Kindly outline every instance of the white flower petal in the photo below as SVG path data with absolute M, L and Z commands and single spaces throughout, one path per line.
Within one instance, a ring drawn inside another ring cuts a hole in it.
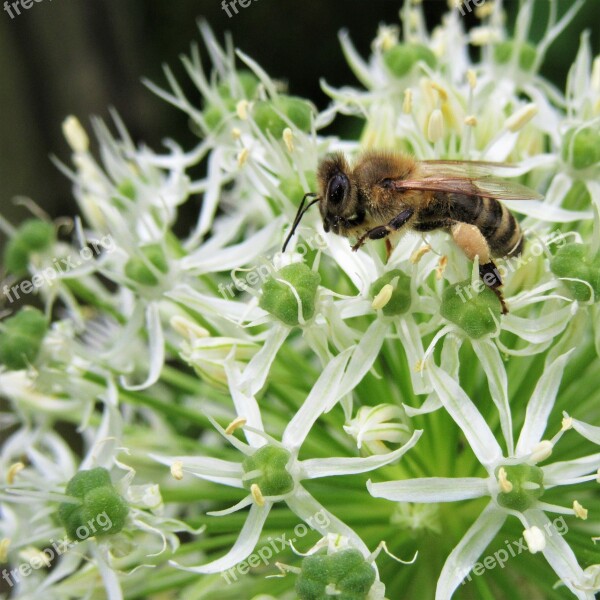
M 545 558 L 561 580 L 579 600 L 594 600 L 594 594 L 585 592 L 580 589 L 577 589 L 576 585 L 583 585 L 585 578 L 583 571 L 578 563 L 574 553 L 569 545 L 560 534 L 548 517 L 540 510 L 532 509 L 524 512 L 525 517 L 530 524 L 536 526 L 541 530 L 545 530 L 550 533 L 546 536 L 546 545 L 543 551 Z
M 588 210 L 578 211 L 569 210 L 547 204 L 546 202 L 536 201 L 522 202 L 521 201 L 502 201 L 511 211 L 531 217 L 541 221 L 556 223 L 569 223 L 592 218 L 592 212 Z
M 367 487 L 371 495 L 375 497 L 385 498 L 392 501 L 399 502 L 432 503 L 451 502 L 482 497 L 489 495 L 488 480 L 484 478 L 450 478 L 432 477 L 430 478 L 420 478 L 376 483 L 368 482 Z
M 353 282 L 357 290 L 361 293 L 365 292 L 373 279 L 373 273 L 377 271 L 374 261 L 366 252 L 352 252 L 352 251 L 347 239 L 339 236 L 322 234 L 328 245 L 327 250 L 337 264 L 337 267 L 341 268 Z
M 348 33 L 346 30 L 342 30 L 339 34 L 339 39 L 345 58 L 357 78 L 367 89 L 373 87 L 374 81 L 368 65 L 359 54 L 351 41 Z
M 404 454 L 417 443 L 422 433 L 422 429 L 414 432 L 406 444 L 394 451 L 386 454 L 367 457 L 363 458 L 359 457 L 347 457 L 333 458 L 311 459 L 305 460 L 300 463 L 304 476 L 308 479 L 312 479 L 322 477 L 362 473 L 377 469 L 380 467 L 393 462 Z
M 117 572 L 110 567 L 98 549 L 91 546 L 90 551 L 94 556 L 96 565 L 101 576 L 106 593 L 107 600 L 123 600 L 123 596 L 119 579 Z
M 248 495 L 237 503 L 229 508 L 217 511 L 207 511 L 206 515 L 215 516 L 225 516 L 231 514 L 240 510 L 252 504 L 254 501 L 251 495 Z
M 247 518 L 237 540 L 232 548 L 225 556 L 201 566 L 193 567 L 189 567 L 170 561 L 170 564 L 180 569 L 191 572 L 205 574 L 219 573 L 232 567 L 246 558 L 253 550 L 260 537 L 264 523 L 270 511 L 272 504 L 267 502 L 263 507 L 256 504 L 252 504 Z
M 453 379 L 444 371 L 431 363 L 430 368 L 430 375 L 434 388 L 447 411 L 464 433 L 473 451 L 483 466 L 488 467 L 502 457 L 502 451 L 491 430 L 474 404 L 461 387 L 458 382 Z
M 243 242 L 216 250 L 211 248 L 209 253 L 203 245 L 194 253 L 181 260 L 181 267 L 185 270 L 193 270 L 195 274 L 229 271 L 250 263 L 258 257 L 262 256 L 270 250 L 281 239 L 282 219 L 277 218 L 253 235 L 246 237 Z M 258 270 L 253 271 L 258 274 Z
M 347 369 L 340 385 L 340 396 L 344 396 L 352 391 L 362 380 L 371 368 L 379 354 L 383 343 L 390 326 L 386 321 L 378 318 L 371 324 L 361 338 L 359 343 L 355 348 L 349 361 Z
M 506 518 L 506 514 L 490 503 L 482 512 L 447 558 L 437 583 L 435 600 L 450 600 L 455 590 L 469 574 L 476 561 L 490 543 L 502 526 Z
M 261 390 L 264 385 L 271 366 L 278 352 L 290 333 L 292 329 L 280 323 L 275 323 L 268 333 L 266 338 L 260 351 L 255 354 L 244 370 L 239 383 L 239 387 L 248 395 L 253 396 Z
M 128 384 L 125 378 L 121 376 L 121 384 L 126 390 L 133 391 L 144 390 L 157 382 L 164 364 L 165 352 L 164 336 L 162 325 L 160 318 L 159 305 L 155 301 L 148 304 L 146 311 L 146 324 L 148 337 L 150 365 L 148 374 L 146 380 L 140 384 Z
M 207 457 L 182 456 L 166 457 L 155 455 L 149 455 L 155 460 L 160 463 L 170 467 L 175 463 L 182 462 L 183 473 L 189 473 L 195 476 L 206 480 L 224 484 L 232 487 L 243 488 L 241 479 L 244 472 L 241 464 L 225 460 Z
M 412 315 L 407 315 L 396 321 L 396 329 L 407 357 L 413 390 L 415 394 L 423 394 L 432 392 L 432 386 L 424 371 L 417 372 L 416 367 L 417 363 L 423 359 L 424 351 L 421 334 L 417 323 Z
M 287 426 L 282 437 L 282 443 L 286 448 L 299 449 L 314 423 L 327 407 L 332 406 L 340 399 L 340 387 L 346 366 L 354 348 L 349 348 L 338 355 L 329 363 L 320 376 L 303 404 Z
M 220 196 L 222 186 L 224 182 L 221 167 L 224 160 L 225 148 L 215 147 L 211 152 L 208 159 L 208 170 L 207 177 L 208 187 L 203 197 L 202 206 L 199 219 L 195 230 L 186 242 L 186 248 L 194 248 L 211 227 L 217 208 Z
M 531 453 L 535 445 L 539 443 L 546 428 L 549 415 L 554 405 L 557 393 L 561 383 L 564 369 L 572 350 L 560 356 L 550 364 L 545 366 L 544 370 L 528 403 L 526 412 L 525 421 L 520 434 L 516 449 L 516 455 L 521 456 Z
M 570 479 L 586 475 L 592 473 L 600 467 L 600 453 L 595 454 L 572 460 L 557 462 L 542 467 L 544 474 L 544 481 L 552 482 L 559 485 L 561 480 L 566 479 Z
M 368 548 L 356 532 L 328 511 L 300 485 L 298 485 L 293 495 L 286 499 L 287 506 L 299 517 L 319 532 L 325 537 L 331 533 L 339 534 L 349 539 L 352 546 L 359 550 L 365 558 L 370 557 L 370 552 Z
M 572 428 L 585 438 L 591 441 L 596 444 L 600 445 L 600 427 L 591 425 L 578 420 L 573 418 L 572 421 Z
M 197 291 L 187 284 L 182 284 L 170 292 L 166 293 L 165 296 L 204 315 L 218 315 L 232 320 L 253 319 L 257 319 L 268 314 L 258 307 L 250 309 L 248 305 L 242 302 L 223 299 Z
M 512 456 L 514 452 L 514 443 L 512 421 L 508 396 L 508 381 L 504 364 L 497 347 L 491 340 L 487 339 L 480 340 L 472 339 L 472 345 L 474 350 L 481 363 L 487 378 L 492 399 L 498 410 L 500 417 L 500 421 L 503 434 L 506 441 L 508 455 Z
M 502 329 L 515 334 L 525 340 L 536 344 L 540 344 L 551 340 L 564 330 L 573 317 L 577 309 L 577 305 L 573 303 L 540 317 L 531 319 L 516 316 L 512 313 L 504 316 L 502 325 Z
M 410 406 L 403 403 L 403 406 L 406 412 L 409 417 L 430 413 L 435 411 L 439 409 L 443 406 L 439 399 L 438 395 L 432 392 L 426 399 L 420 407 L 416 408 Z

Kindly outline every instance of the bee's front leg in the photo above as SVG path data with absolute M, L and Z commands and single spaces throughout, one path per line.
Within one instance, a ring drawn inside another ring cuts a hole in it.
M 368 239 L 376 240 L 385 238 L 391 233 L 399 229 L 408 222 L 414 212 L 414 208 L 407 208 L 388 222 L 386 225 L 376 227 L 368 231 L 362 236 L 358 240 L 352 248 L 353 251 L 357 251 L 366 241 Z

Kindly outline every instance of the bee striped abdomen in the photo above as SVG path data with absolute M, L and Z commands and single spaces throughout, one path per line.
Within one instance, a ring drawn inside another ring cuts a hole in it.
M 510 256 L 521 253 L 524 242 L 521 230 L 518 223 L 510 211 L 500 202 L 493 198 L 483 197 L 452 193 L 446 195 L 449 202 L 449 210 L 451 218 L 457 221 L 476 225 L 488 242 L 492 255 L 499 257 Z

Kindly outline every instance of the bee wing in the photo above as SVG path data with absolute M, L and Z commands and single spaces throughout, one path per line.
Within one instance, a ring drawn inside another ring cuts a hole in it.
M 393 181 L 394 187 L 398 190 L 414 190 L 435 191 L 493 198 L 501 200 L 540 200 L 544 197 L 522 184 L 499 177 L 500 173 L 510 174 L 511 166 L 503 163 L 492 163 L 472 161 L 420 161 L 419 166 L 419 178 L 407 180 L 398 179 Z
M 419 169 L 423 176 L 439 176 L 477 178 L 491 176 L 510 177 L 515 175 L 516 165 L 512 165 L 508 163 L 479 161 L 441 160 L 427 160 L 423 161 L 419 161 Z

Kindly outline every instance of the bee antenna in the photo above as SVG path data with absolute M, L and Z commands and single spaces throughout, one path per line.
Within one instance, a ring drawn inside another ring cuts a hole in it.
M 286 247 L 293 236 L 302 218 L 309 208 L 321 199 L 317 194 L 313 193 L 306 193 L 301 202 L 292 225 L 289 233 L 285 240 L 283 245 L 282 252 L 286 252 Z M 312 198 L 314 199 L 305 206 L 307 198 Z

